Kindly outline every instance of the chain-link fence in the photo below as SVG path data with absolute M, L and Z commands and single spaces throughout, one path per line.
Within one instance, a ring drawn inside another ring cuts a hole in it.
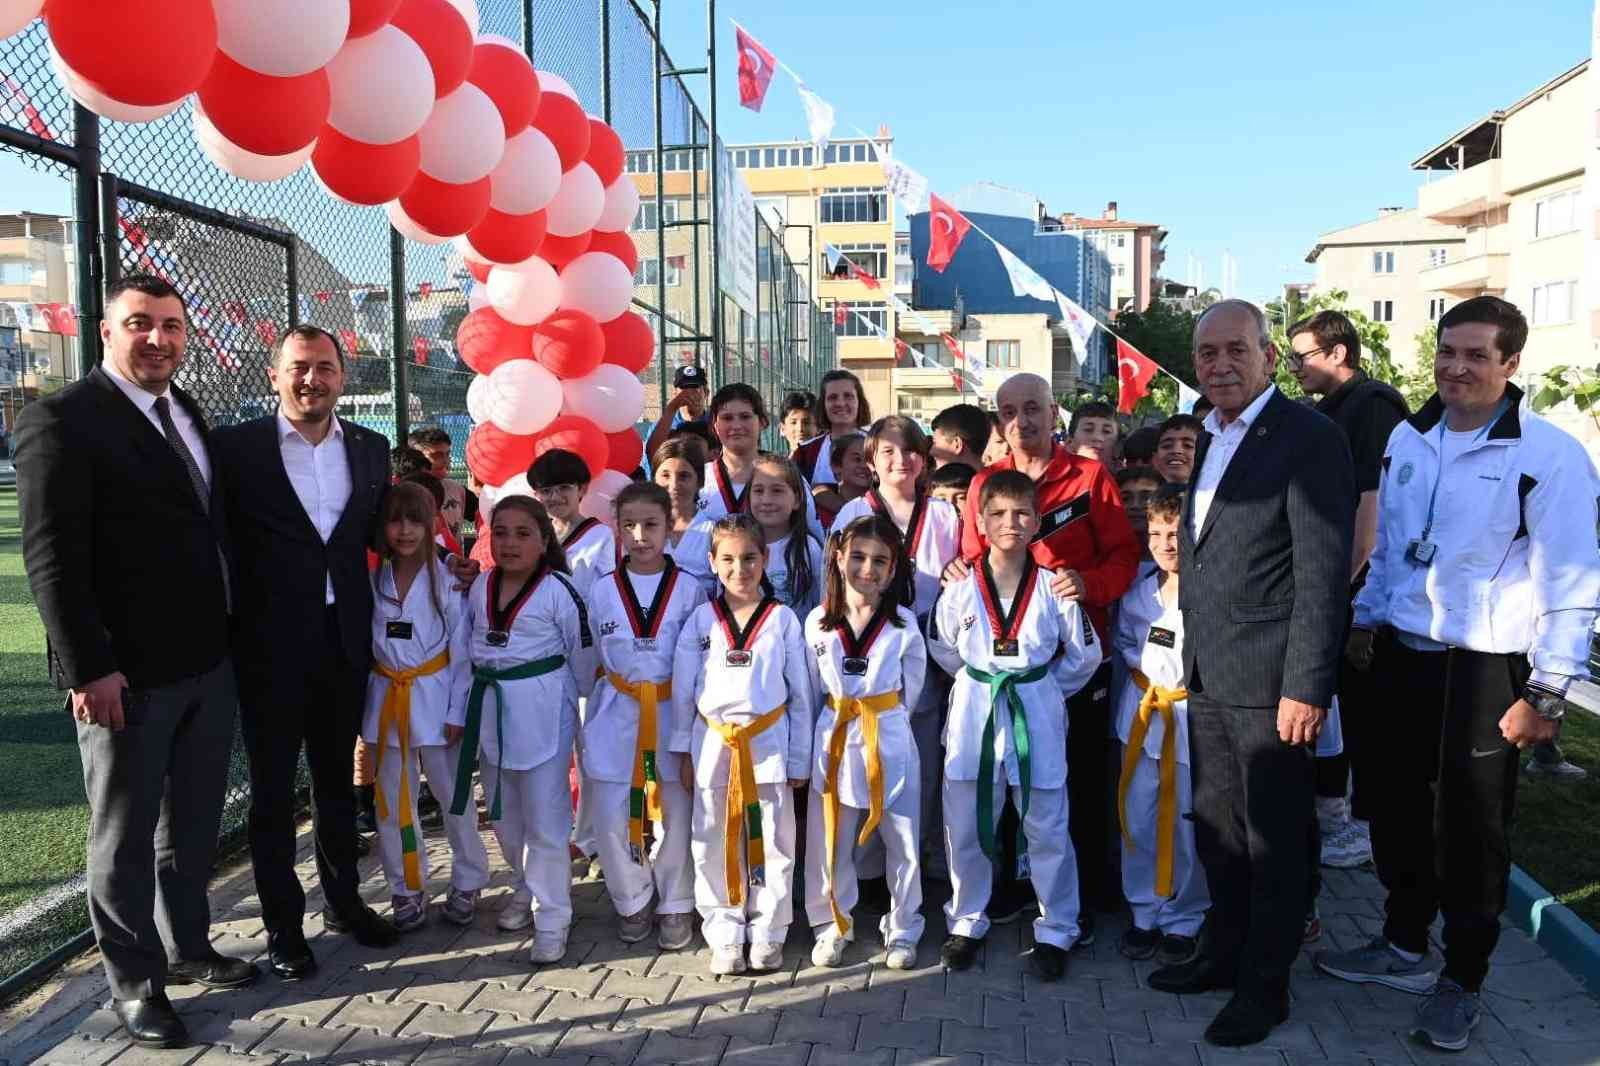
M 42 22 L 0 43 L 0 177 L 29 209 L 0 217 L 0 413 L 8 427 L 21 407 L 79 377 L 101 357 L 98 333 L 104 284 L 127 272 L 162 274 L 183 294 L 192 318 L 189 352 L 178 378 L 216 425 L 272 414 L 276 402 L 265 373 L 274 343 L 293 324 L 312 323 L 338 335 L 349 359 L 339 415 L 399 441 L 408 428 L 433 424 L 451 433 L 457 470 L 465 468 L 467 368 L 456 354 L 455 331 L 467 312 L 473 280 L 451 245 L 426 246 L 399 238 L 380 209 L 355 207 L 330 197 L 306 168 L 281 181 L 261 185 L 233 178 L 207 161 L 194 139 L 192 103 L 151 124 L 106 122 L 76 106 L 55 81 Z M 659 10 L 635 0 L 480 0 L 480 31 L 520 41 L 537 67 L 565 77 L 586 109 L 617 129 L 644 203 L 632 228 L 640 259 L 634 305 L 656 331 L 658 357 L 644 373 L 647 399 L 641 433 L 660 415 L 676 365 L 706 366 L 714 383 L 749 381 L 776 407 L 785 390 L 810 389 L 833 363 L 832 332 L 811 302 L 803 271 L 786 255 L 781 236 L 755 217 L 757 299 L 731 297 L 726 240 L 733 199 L 713 171 L 726 154 L 688 88 L 698 75 L 678 71 L 659 44 Z M 83 928 L 80 896 L 71 890 L 82 868 L 81 819 L 49 846 L 70 856 L 49 869 L 0 865 L 0 938 L 27 948 L 0 956 L 0 976 L 61 948 Z M 249 799 L 242 755 L 236 750 L 224 834 L 240 835 Z M 55 917 L 22 929 L 13 918 L 65 892 Z M 70 775 L 60 775 L 63 806 L 83 803 Z M 660 206 L 668 191 L 686 207 L 667 220 Z M 72 745 L 71 726 L 63 716 L 58 743 Z M 0 753 L 12 746 L 0 728 Z

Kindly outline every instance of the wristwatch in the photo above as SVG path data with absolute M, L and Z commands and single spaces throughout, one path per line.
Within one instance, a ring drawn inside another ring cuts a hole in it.
M 1567 706 L 1564 694 L 1529 682 L 1525 688 L 1524 698 L 1532 707 L 1537 715 L 1544 720 L 1553 721 L 1559 720 L 1565 715 Z

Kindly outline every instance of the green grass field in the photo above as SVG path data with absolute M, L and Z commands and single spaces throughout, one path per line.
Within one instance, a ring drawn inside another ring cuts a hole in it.
M 1568 760 L 1589 770 L 1589 777 L 1580 781 L 1564 781 L 1524 775 L 1518 791 L 1516 818 L 1512 843 L 1512 859 L 1593 927 L 1600 930 L 1600 849 L 1595 848 L 1596 826 L 1600 824 L 1600 719 L 1583 710 L 1569 711 L 1559 740 Z

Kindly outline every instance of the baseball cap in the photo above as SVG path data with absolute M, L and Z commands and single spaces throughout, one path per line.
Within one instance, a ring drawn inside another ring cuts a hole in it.
M 695 388 L 704 388 L 708 385 L 705 372 L 701 367 L 693 365 L 685 365 L 678 368 L 674 375 L 673 384 L 676 389 Z

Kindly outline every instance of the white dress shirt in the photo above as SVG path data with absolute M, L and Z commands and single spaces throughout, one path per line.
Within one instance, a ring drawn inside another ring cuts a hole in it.
M 158 394 L 149 392 L 126 378 L 110 359 L 100 364 L 119 389 L 149 421 L 165 440 L 165 431 L 155 409 L 156 400 L 163 396 L 167 397 L 169 411 L 180 436 L 194 459 L 207 486 L 211 485 L 212 472 L 208 454 L 199 428 L 184 406 L 172 398 L 169 385 Z
M 307 516 L 325 544 L 329 540 L 350 498 L 352 486 L 341 421 L 334 417 L 329 431 L 319 444 L 313 445 L 279 412 L 277 416 L 280 452 L 287 476 Z M 335 603 L 335 597 L 330 575 L 326 577 L 326 604 Z
M 1275 385 L 1269 384 L 1265 390 L 1242 411 L 1238 417 L 1224 426 L 1221 421 L 1220 410 L 1214 408 L 1205 418 L 1204 429 L 1212 435 L 1202 466 L 1195 477 L 1192 491 L 1194 501 L 1192 534 L 1198 538 L 1218 488 L 1232 459 L 1253 423 L 1276 392 Z

